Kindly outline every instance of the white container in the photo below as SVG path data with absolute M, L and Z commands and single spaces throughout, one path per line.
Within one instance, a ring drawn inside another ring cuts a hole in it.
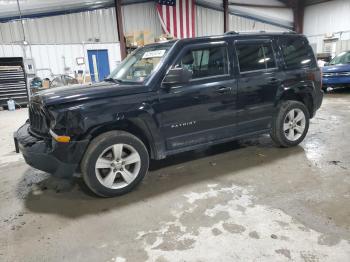
M 9 112 L 10 111 L 15 111 L 15 101 L 13 99 L 9 99 L 7 102 Z

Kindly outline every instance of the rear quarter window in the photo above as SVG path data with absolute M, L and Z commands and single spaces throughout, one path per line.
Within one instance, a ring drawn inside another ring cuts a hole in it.
M 298 37 L 294 37 L 289 39 L 284 39 L 280 41 L 283 58 L 287 69 L 291 69 L 304 68 L 312 67 L 316 65 L 315 58 L 312 49 L 306 40 L 302 38 Z

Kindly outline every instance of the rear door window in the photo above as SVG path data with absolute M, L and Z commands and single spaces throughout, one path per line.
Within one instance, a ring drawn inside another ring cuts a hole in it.
M 294 69 L 302 67 L 302 68 L 307 67 L 314 66 L 315 64 L 315 60 L 313 52 L 311 48 L 307 42 L 303 39 L 298 37 L 294 37 L 290 39 L 284 39 L 279 42 L 281 42 L 281 46 L 282 52 L 286 67 L 289 69 Z
M 270 44 L 263 44 L 262 46 L 264 53 L 264 58 L 266 66 L 267 69 L 276 68 L 276 63 L 274 53 L 272 47 L 273 46 L 269 43 Z
M 239 62 L 240 73 L 247 72 L 261 70 L 271 69 L 276 67 L 276 63 L 274 54 L 271 43 L 237 43 L 236 48 L 237 55 Z

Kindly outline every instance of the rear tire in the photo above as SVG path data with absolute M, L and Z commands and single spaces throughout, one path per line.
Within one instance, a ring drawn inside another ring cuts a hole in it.
M 281 102 L 278 113 L 275 116 L 272 121 L 272 127 L 270 133 L 272 140 L 279 146 L 284 147 L 288 147 L 295 146 L 302 142 L 308 132 L 310 115 L 308 110 L 304 104 L 298 101 L 289 100 Z
M 100 135 L 92 140 L 86 151 L 81 163 L 81 170 L 84 181 L 90 190 L 99 196 L 104 197 L 112 197 L 126 194 L 136 187 L 142 180 L 147 172 L 149 165 L 149 157 L 147 149 L 140 139 L 129 133 L 122 131 L 111 131 Z

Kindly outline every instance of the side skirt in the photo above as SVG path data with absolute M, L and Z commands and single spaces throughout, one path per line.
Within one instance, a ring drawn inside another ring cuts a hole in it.
M 205 143 L 198 144 L 185 147 L 179 148 L 172 150 L 170 150 L 166 152 L 166 156 L 168 156 L 176 154 L 183 152 L 199 149 L 214 145 L 215 145 L 231 141 L 239 139 L 253 137 L 255 136 L 269 133 L 270 129 L 263 129 L 265 130 L 261 130 L 244 134 L 239 135 L 222 139 L 212 141 Z

